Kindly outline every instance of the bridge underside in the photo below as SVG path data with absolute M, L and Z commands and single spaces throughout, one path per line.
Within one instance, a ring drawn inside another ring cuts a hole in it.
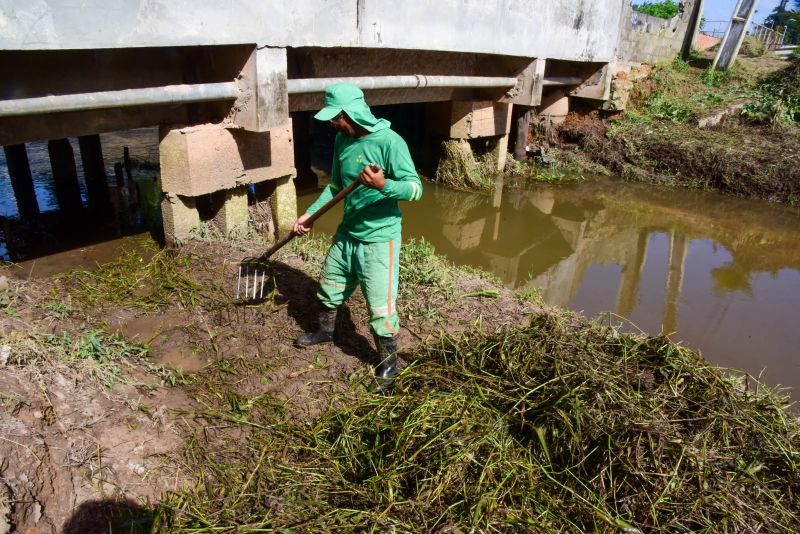
M 445 138 L 497 137 L 507 147 L 513 104 L 529 110 L 545 102 L 549 114 L 566 115 L 568 97 L 603 99 L 609 91 L 606 63 L 564 61 L 491 54 L 389 49 L 301 47 L 295 48 L 258 47 L 254 43 L 213 46 L 122 48 L 91 50 L 0 50 L 0 61 L 14 74 L 0 80 L 0 145 L 13 146 L 36 140 L 53 140 L 158 125 L 160 133 L 160 181 L 164 196 L 162 211 L 167 236 L 183 240 L 199 222 L 197 199 L 225 190 L 217 221 L 228 232 L 247 224 L 247 185 L 274 181 L 276 231 L 288 228 L 295 215 L 293 179 L 296 175 L 290 113 L 320 109 L 326 80 L 353 78 L 379 82 L 380 89 L 364 89 L 370 105 L 427 103 L 426 128 Z M 297 82 L 320 82 L 315 90 L 302 89 Z M 409 77 L 421 81 L 411 88 L 406 83 Z M 190 91 L 201 96 L 184 100 Z

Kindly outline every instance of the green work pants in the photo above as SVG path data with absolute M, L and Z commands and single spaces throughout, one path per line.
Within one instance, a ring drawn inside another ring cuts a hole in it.
M 320 288 L 317 295 L 323 305 L 330 309 L 339 307 L 353 292 L 359 284 L 365 297 L 370 316 L 370 330 L 373 335 L 381 337 L 390 337 L 397 334 L 399 327 L 399 321 L 395 306 L 398 283 L 399 267 L 400 239 L 385 242 L 367 243 L 351 238 L 337 235 L 327 254 L 320 277 Z

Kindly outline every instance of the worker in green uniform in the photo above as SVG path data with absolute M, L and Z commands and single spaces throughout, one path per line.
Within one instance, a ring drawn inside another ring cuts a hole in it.
M 422 194 L 422 186 L 405 141 L 391 129 L 389 121 L 374 117 L 359 88 L 352 84 L 340 83 L 329 86 L 325 92 L 325 107 L 315 115 L 316 120 L 329 121 L 336 132 L 330 184 L 323 191 L 319 197 L 294 223 L 294 232 L 300 236 L 310 231 L 307 219 L 344 187 L 358 179 L 363 185 L 352 191 L 344 200 L 344 214 L 327 255 L 320 275 L 318 296 L 321 306 L 318 331 L 298 337 L 297 344 L 307 346 L 333 341 L 338 309 L 360 284 L 366 300 L 370 317 L 370 330 L 376 342 L 379 358 L 375 373 L 380 386 L 389 386 L 397 373 L 396 340 L 399 324 L 395 303 L 397 293 L 401 239 L 401 212 L 398 206 L 398 200 L 418 201 Z

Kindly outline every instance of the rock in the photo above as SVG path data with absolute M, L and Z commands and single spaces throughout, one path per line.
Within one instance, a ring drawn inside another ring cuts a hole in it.
M 11 524 L 10 519 L 12 508 L 13 495 L 9 487 L 4 483 L 0 481 L 0 534 L 9 534 L 11 531 Z
M 146 467 L 142 465 L 134 463 L 135 462 L 128 462 L 128 467 L 136 474 L 140 476 L 143 476 L 147 471 Z
M 9 281 L 7 277 L 3 275 L 1 276 L 0 277 L 0 292 L 3 292 L 8 290 L 10 286 L 9 285 Z

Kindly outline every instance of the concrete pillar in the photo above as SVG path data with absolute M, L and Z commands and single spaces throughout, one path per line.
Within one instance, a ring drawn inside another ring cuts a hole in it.
M 224 201 L 213 221 L 225 234 L 242 234 L 246 232 L 248 225 L 249 218 L 248 203 L 247 186 L 241 186 L 236 188 L 224 191 Z
M 539 108 L 539 116 L 550 116 L 552 124 L 559 124 L 564 121 L 569 111 L 569 99 L 565 92 L 561 90 L 553 90 L 543 95 L 541 105 Z
M 297 170 L 297 180 L 300 185 L 310 185 L 317 186 L 317 176 L 313 171 L 311 167 L 311 152 L 312 144 L 310 123 L 312 116 L 310 112 L 301 111 L 293 113 L 292 124 L 292 132 L 294 143 L 294 163 Z
M 76 169 L 73 149 L 67 138 L 48 141 L 48 149 L 53 176 L 55 193 L 61 210 L 68 213 L 75 213 L 81 210 L 83 206 L 80 192 L 80 188 Z
M 161 204 L 162 216 L 165 236 L 167 243 L 172 244 L 187 240 L 191 235 L 191 231 L 200 225 L 200 221 L 199 214 L 196 208 L 195 198 L 179 195 L 172 193 L 166 193 L 163 198 Z
M 28 218 L 38 216 L 40 212 L 36 196 L 25 145 L 23 144 L 4 146 L 5 155 L 9 174 L 19 213 L 22 218 Z
M 452 101 L 451 107 L 449 138 L 466 139 L 507 135 L 510 130 L 511 114 L 512 108 L 511 104 L 489 101 Z
M 282 234 L 292 230 L 293 224 L 297 217 L 297 197 L 293 177 L 290 175 L 277 179 L 277 186 L 271 198 L 271 205 L 276 231 L 277 233 Z
M 724 70 L 729 68 L 735 60 L 740 48 L 755 10 L 757 4 L 756 0 L 739 0 L 735 8 L 727 30 L 724 35 L 717 54 L 712 64 L 712 69 L 719 69 Z
M 493 151 L 493 154 L 497 163 L 496 167 L 499 172 L 503 172 L 505 169 L 508 151 L 509 133 L 501 136 L 497 139 L 497 143 Z
M 205 217 L 211 217 L 223 231 L 229 232 L 246 229 L 249 218 L 247 199 L 247 184 L 274 181 L 278 183 L 272 199 L 277 228 L 289 231 L 297 215 L 296 196 L 293 180 L 295 176 L 291 122 L 287 121 L 281 125 L 264 132 L 253 132 L 212 123 L 181 128 L 161 127 L 160 134 L 161 185 L 168 198 L 161 204 L 167 239 L 186 239 L 192 227 L 200 223 L 195 199 L 204 195 L 225 196 Z
M 104 165 L 100 135 L 82 136 L 78 137 L 79 146 L 86 184 L 89 209 L 95 213 L 104 215 L 110 212 L 110 202 L 107 178 Z
M 159 149 L 162 186 L 165 192 L 194 197 L 229 189 L 250 183 L 255 183 L 295 174 L 291 123 L 287 120 L 283 125 L 265 132 L 253 132 L 225 127 L 217 124 L 208 124 L 179 128 L 161 127 Z

